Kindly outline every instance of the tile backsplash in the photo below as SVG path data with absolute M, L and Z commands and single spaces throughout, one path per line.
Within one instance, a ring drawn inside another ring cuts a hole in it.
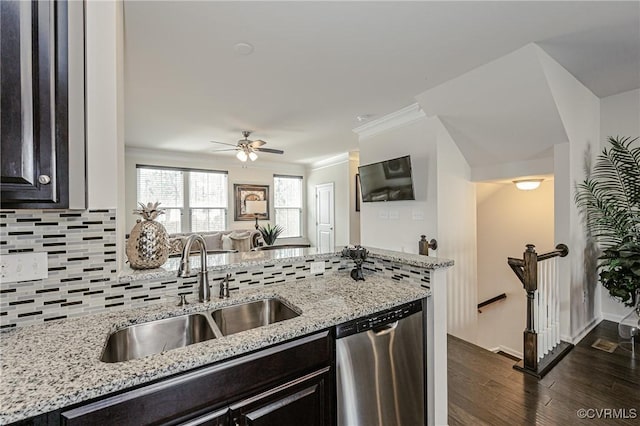
M 92 210 L 82 211 L 60 210 L 19 210 L 15 211 L 1 210 L 0 215 L 0 255 L 24 252 L 46 252 L 48 260 L 48 278 L 40 280 L 6 283 L 0 283 L 0 327 L 9 328 L 24 324 L 65 318 L 104 309 L 109 302 L 107 290 L 116 279 L 116 210 Z
M 116 211 L 112 209 L 79 211 L 57 210 L 34 210 L 0 211 L 0 255 L 24 252 L 46 252 L 48 259 L 48 278 L 44 279 L 0 284 L 0 329 L 5 331 L 16 327 L 118 309 L 134 308 L 177 299 L 180 294 L 188 294 L 191 301 L 196 300 L 198 291 L 196 278 L 165 277 L 156 279 L 129 281 L 118 279 L 116 267 Z M 229 269 L 231 292 L 238 291 L 243 288 L 312 279 L 316 276 L 351 270 L 353 264 L 336 256 L 326 260 L 323 274 L 312 275 L 310 269 L 311 259 L 246 267 L 238 266 Z M 429 270 L 377 259 L 368 259 L 364 265 L 365 273 L 383 274 L 394 280 L 405 280 L 429 287 Z M 209 272 L 212 295 L 216 295 L 219 282 L 225 277 L 227 271 Z

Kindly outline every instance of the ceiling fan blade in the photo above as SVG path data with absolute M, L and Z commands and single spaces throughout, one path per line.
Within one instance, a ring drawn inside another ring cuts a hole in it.
M 255 151 L 262 152 L 277 154 L 284 154 L 284 151 L 282 150 L 267 148 L 254 148 Z
M 253 148 L 258 148 L 266 144 L 266 142 L 262 140 L 255 140 L 248 144 Z
M 236 151 L 239 149 L 235 148 L 231 148 L 227 149 L 222 149 L 216 150 L 212 150 L 209 152 L 217 152 L 232 151 Z
M 233 147 L 237 146 L 236 144 L 232 144 L 223 142 L 215 141 L 208 141 L 211 143 L 221 144 L 224 145 L 233 146 Z

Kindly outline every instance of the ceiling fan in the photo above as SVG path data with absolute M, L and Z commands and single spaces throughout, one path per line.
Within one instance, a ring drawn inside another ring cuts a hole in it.
M 234 147 L 230 148 L 217 150 L 213 152 L 232 151 L 237 151 L 236 157 L 241 161 L 245 163 L 248 159 L 254 162 L 258 157 L 257 152 L 261 152 L 277 154 L 283 154 L 284 151 L 276 149 L 266 148 L 262 147 L 267 143 L 262 140 L 249 140 L 248 138 L 252 132 L 250 131 L 243 131 L 242 134 L 244 138 L 239 140 L 236 145 L 228 143 L 215 141 L 210 141 L 210 142 Z

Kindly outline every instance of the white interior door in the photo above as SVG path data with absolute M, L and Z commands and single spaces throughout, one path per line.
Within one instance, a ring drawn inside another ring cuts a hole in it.
M 316 223 L 317 235 L 316 244 L 319 251 L 329 251 L 334 250 L 335 246 L 334 227 L 334 183 L 325 183 L 327 184 L 316 185 Z

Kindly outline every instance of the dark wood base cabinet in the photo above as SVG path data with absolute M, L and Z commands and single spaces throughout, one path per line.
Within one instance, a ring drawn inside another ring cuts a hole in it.
M 302 425 L 311 426 L 329 425 L 330 414 L 324 412 L 328 407 L 326 402 L 327 390 L 330 380 L 330 367 L 326 367 L 298 379 L 291 381 L 230 406 L 199 417 L 181 424 L 183 426 L 220 426 L 224 425 L 241 426 L 298 426 Z
M 86 425 L 173 425 L 194 426 L 198 425 L 263 426 L 335 425 L 335 379 L 333 358 L 334 348 L 331 333 L 327 331 L 291 341 L 244 356 L 204 367 L 147 385 L 68 408 L 19 423 L 34 425 L 51 425 L 58 424 L 71 426 Z

